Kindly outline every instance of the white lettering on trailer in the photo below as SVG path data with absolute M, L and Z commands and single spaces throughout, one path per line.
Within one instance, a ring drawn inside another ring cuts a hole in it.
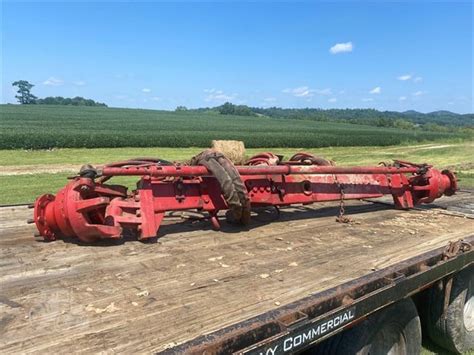
M 276 353 L 276 351 L 278 347 L 278 345 L 276 345 L 276 346 L 272 348 L 268 348 L 265 352 L 260 352 L 260 355 L 275 355 Z
M 283 342 L 283 352 L 290 351 L 294 348 L 298 347 L 303 344 L 313 341 L 322 336 L 326 333 L 334 329 L 347 323 L 355 317 L 355 309 L 353 308 L 344 312 L 325 322 L 317 324 L 308 330 L 303 333 L 286 338 Z M 275 354 L 277 347 L 267 349 L 266 352 L 260 352 L 260 355 L 269 354 Z

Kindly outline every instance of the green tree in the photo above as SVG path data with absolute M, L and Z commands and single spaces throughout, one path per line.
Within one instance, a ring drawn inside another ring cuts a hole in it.
M 35 104 L 46 105 L 61 105 L 84 106 L 89 106 L 106 107 L 108 106 L 104 103 L 97 102 L 91 99 L 87 99 L 82 97 L 77 96 L 73 98 L 66 98 L 59 96 L 54 97 L 46 97 L 42 99 L 37 99 Z
M 415 124 L 413 122 L 403 119 L 396 119 L 394 122 L 394 127 L 402 129 L 412 129 L 416 128 Z
M 229 102 L 227 102 L 222 105 L 218 107 L 217 108 L 218 112 L 223 115 L 229 115 L 248 116 L 256 116 L 256 115 L 248 106 L 244 105 L 235 105 Z
M 227 102 L 222 105 L 218 107 L 219 114 L 228 115 L 234 114 L 235 109 L 235 105 L 229 102 Z
M 25 80 L 20 80 L 12 83 L 12 87 L 13 86 L 18 88 L 17 93 L 20 94 L 15 96 L 15 97 L 21 105 L 22 104 L 35 104 L 36 102 L 37 97 L 32 94 L 31 95 L 31 90 L 34 86 L 34 85 Z

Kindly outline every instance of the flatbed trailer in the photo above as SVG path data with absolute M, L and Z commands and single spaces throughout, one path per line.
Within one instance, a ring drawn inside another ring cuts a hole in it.
M 249 229 L 223 224 L 221 232 L 212 231 L 207 223 L 172 214 L 161 228 L 158 243 L 149 244 L 128 240 L 116 245 L 108 242 L 82 246 L 72 241 L 38 242 L 33 239 L 34 227 L 25 223 L 32 213 L 26 206 L 0 207 L 0 353 L 140 352 L 189 353 L 231 353 L 274 354 L 318 350 L 317 345 L 361 325 L 363 320 L 410 296 L 421 298 L 433 287 L 440 287 L 449 297 L 453 277 L 461 271 L 473 278 L 474 244 L 473 193 L 461 192 L 454 196 L 437 200 L 435 204 L 407 211 L 394 209 L 381 201 L 352 201 L 346 203 L 346 212 L 353 220 L 352 224 L 335 223 L 339 204 L 329 203 L 283 208 L 278 216 L 274 211 L 263 209 L 254 214 Z

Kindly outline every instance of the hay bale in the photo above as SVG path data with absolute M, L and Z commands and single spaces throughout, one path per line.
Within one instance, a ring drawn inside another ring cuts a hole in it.
M 243 141 L 227 140 L 212 140 L 212 148 L 222 153 L 235 164 L 240 165 L 245 162 L 245 147 Z

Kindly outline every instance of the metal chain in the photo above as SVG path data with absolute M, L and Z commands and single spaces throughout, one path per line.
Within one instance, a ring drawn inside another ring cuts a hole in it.
M 345 200 L 344 202 L 345 195 L 343 186 L 338 180 L 336 175 L 334 175 L 334 179 L 340 191 L 340 200 L 339 211 L 339 215 L 340 216 L 336 217 L 336 221 L 340 223 L 348 223 L 352 222 L 352 219 L 344 215 L 345 213 Z

